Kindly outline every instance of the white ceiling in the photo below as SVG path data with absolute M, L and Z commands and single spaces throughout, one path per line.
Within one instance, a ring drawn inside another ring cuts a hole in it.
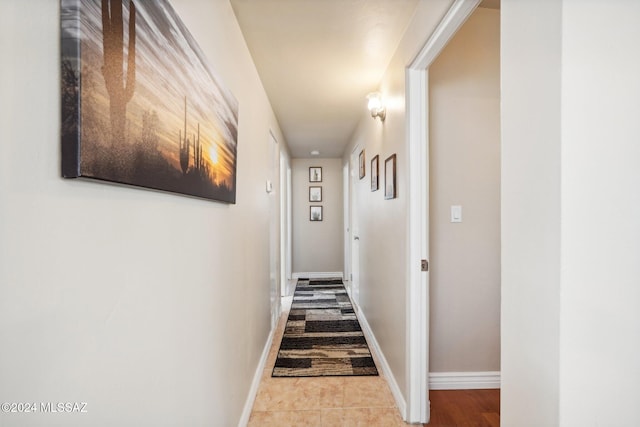
M 412 17 L 418 2 L 427 0 L 230 0 L 232 6 L 293 158 L 310 157 L 311 150 L 320 150 L 320 157 L 340 158 L 366 106 L 366 95 L 377 88 L 390 60 Z M 499 8 L 499 0 L 484 0 L 483 6 Z
M 375 90 L 413 14 L 419 0 L 231 0 L 232 6 L 293 157 L 310 157 L 310 150 L 319 150 L 322 157 L 340 157 L 366 106 L 366 94 Z

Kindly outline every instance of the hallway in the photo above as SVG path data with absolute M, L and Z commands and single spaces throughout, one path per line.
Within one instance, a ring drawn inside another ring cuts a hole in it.
M 25 427 L 198 426 L 225 427 L 252 425 L 401 425 L 395 403 L 416 421 L 425 420 L 429 375 L 456 388 L 488 380 L 499 392 L 499 420 L 505 426 L 595 427 L 603 423 L 619 427 L 640 427 L 640 192 L 640 48 L 640 1 L 504 0 L 497 10 L 486 0 L 339 0 L 158 0 L 151 2 L 124 0 L 0 0 L 0 54 L 6 61 L 0 69 L 0 386 L 0 426 Z M 385 378 L 271 378 L 266 356 L 283 333 L 280 303 L 282 278 L 339 272 L 352 282 L 361 317 L 376 338 Z M 234 204 L 127 184 L 151 160 L 152 184 L 210 174 L 214 188 L 233 169 Z M 113 37 L 98 18 L 99 5 L 121 5 L 122 70 L 137 77 L 127 83 L 127 103 L 113 95 L 119 113 L 111 121 L 111 67 L 104 67 L 105 41 Z M 129 164 L 117 184 L 97 178 L 98 170 L 76 179 L 64 178 L 62 158 L 83 164 L 83 157 L 105 158 L 107 172 L 122 161 Z M 282 263 L 298 235 L 290 221 L 279 221 L 285 211 L 317 232 L 302 240 L 315 264 Z M 438 410 L 457 411 L 450 393 L 430 392 L 432 427 L 479 425 L 438 415 Z M 84 413 L 19 412 L 30 403 L 87 406 Z M 382 95 L 385 119 L 367 109 L 367 93 Z M 498 413 L 474 396 L 469 401 L 494 426 Z M 340 247 L 327 249 L 319 238 L 336 225 Z M 338 264 L 319 265 L 317 251 L 335 255 Z M 237 162 L 227 164 L 219 153 L 235 153 Z M 234 100 L 217 104 L 211 90 Z M 298 181 L 299 195 L 282 183 Z M 205 145 L 194 145 L 199 126 Z M 475 87 L 472 73 L 488 83 Z M 433 245 L 418 244 L 428 232 Z M 309 167 L 323 171 L 310 180 Z M 300 201 L 300 211 L 283 202 Z M 205 157 L 215 168 L 201 168 Z M 486 163 L 477 153 L 493 154 Z
M 292 298 L 283 298 L 283 312 L 280 317 L 255 401 L 248 426 L 351 426 L 360 425 L 388 427 L 406 425 L 402 420 L 384 376 L 352 377 L 277 378 L 272 378 L 271 373 L 273 369 L 291 304 Z
M 383 427 L 406 426 L 396 406 L 388 385 L 379 368 L 380 376 L 309 377 L 287 378 L 275 378 L 271 376 L 282 338 L 292 302 L 292 297 L 284 297 L 283 302 L 283 311 L 279 319 L 248 424 L 248 426 L 275 426 L 280 427 L 293 426 L 379 426 Z M 424 426 L 443 427 L 458 427 L 467 426 L 498 427 L 500 423 L 500 390 L 430 390 L 431 412 L 431 423 Z M 289 281 L 288 288 L 295 287 L 295 282 Z M 377 355 L 372 353 L 378 367 Z

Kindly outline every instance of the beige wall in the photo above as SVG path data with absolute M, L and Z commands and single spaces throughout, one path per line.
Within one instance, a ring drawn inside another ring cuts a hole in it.
M 0 414 L 0 425 L 23 426 L 63 425 L 68 426 L 143 426 L 176 425 L 237 426 L 269 329 L 269 197 L 266 192 L 269 129 L 285 144 L 229 4 L 223 1 L 171 0 L 173 5 L 220 76 L 239 101 L 239 124 L 237 205 L 227 205 L 177 195 L 60 178 L 59 0 L 4 0 L 0 2 L 0 56 L 5 59 L 0 70 L 0 382 L 0 402 L 88 402 L 87 414 Z
M 477 9 L 450 42 L 429 69 L 430 183 L 430 372 L 500 371 L 500 85 L 499 10 Z M 462 205 L 463 223 L 450 223 L 450 205 Z
M 406 344 L 407 322 L 407 298 L 406 294 L 407 272 L 407 177 L 405 93 L 405 69 L 426 42 L 432 30 L 442 18 L 453 2 L 448 0 L 437 0 L 418 4 L 416 11 L 382 79 L 380 89 L 386 99 L 387 115 L 384 123 L 372 119 L 366 108 L 366 99 L 362 103 L 362 118 L 343 157 L 343 164 L 348 163 L 353 149 L 357 146 L 364 148 L 366 153 L 367 179 L 356 180 L 355 193 L 351 195 L 358 205 L 360 248 L 360 274 L 359 305 L 373 331 L 392 372 L 394 379 L 405 399 L 407 395 L 407 359 Z M 397 157 L 397 184 L 398 198 L 385 201 L 382 190 L 370 192 L 370 159 L 378 153 L 380 157 L 380 168 L 382 172 L 384 159 L 395 153 Z
M 501 421 L 503 425 L 564 427 L 610 425 L 628 427 L 640 425 L 637 384 L 640 379 L 640 220 L 640 200 L 638 196 L 640 147 L 639 102 L 640 52 L 636 46 L 640 35 L 640 2 L 622 0 L 604 2 L 569 0 L 549 2 L 523 1 L 502 1 L 502 241 L 502 383 Z
M 343 242 L 342 238 L 343 220 L 343 201 L 342 168 L 340 159 L 292 159 L 292 197 L 293 273 L 316 272 L 343 272 Z M 309 169 L 312 165 L 322 167 L 322 182 L 309 183 Z M 309 186 L 322 186 L 322 202 L 309 202 Z M 323 206 L 323 221 L 310 222 L 310 205 Z

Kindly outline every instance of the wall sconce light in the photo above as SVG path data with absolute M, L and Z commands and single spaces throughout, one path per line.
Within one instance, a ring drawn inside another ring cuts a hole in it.
M 384 121 L 386 116 L 386 110 L 382 102 L 382 95 L 378 92 L 373 92 L 367 95 L 368 103 L 368 108 L 373 118 L 379 117 L 381 121 Z

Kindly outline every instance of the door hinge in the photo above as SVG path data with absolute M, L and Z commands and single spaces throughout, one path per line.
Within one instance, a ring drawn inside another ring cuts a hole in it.
M 421 271 L 425 272 L 429 271 L 429 265 L 428 260 L 424 259 L 422 260 L 421 261 Z

